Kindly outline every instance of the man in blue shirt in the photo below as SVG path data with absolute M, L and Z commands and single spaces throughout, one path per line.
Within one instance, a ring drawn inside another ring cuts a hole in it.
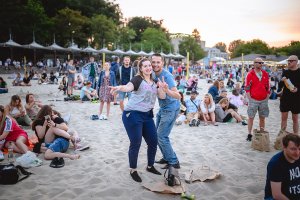
M 160 109 L 157 115 L 156 123 L 158 139 L 158 144 L 163 156 L 163 158 L 156 162 L 162 164 L 168 164 L 163 168 L 167 168 L 170 164 L 175 168 L 180 168 L 179 162 L 175 152 L 174 152 L 170 142 L 169 136 L 172 128 L 175 122 L 176 118 L 179 113 L 180 109 L 180 102 L 179 100 L 181 97 L 176 87 L 176 84 L 172 74 L 167 70 L 163 69 L 164 61 L 163 57 L 159 54 L 153 54 L 151 57 L 151 62 L 154 73 L 154 78 L 157 82 L 159 79 L 167 84 L 169 88 L 165 91 L 166 93 L 166 99 L 158 99 L 159 103 Z
M 267 174 L 265 190 L 265 200 L 299 200 L 300 198 L 300 138 L 297 134 L 289 134 L 282 138 L 283 150 L 274 156 L 273 156 L 269 162 L 267 168 Z

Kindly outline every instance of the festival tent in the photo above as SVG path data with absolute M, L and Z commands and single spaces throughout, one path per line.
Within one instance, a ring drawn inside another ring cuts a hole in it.
M 145 52 L 141 50 L 141 51 L 136 53 L 136 55 L 143 56 L 148 56 L 148 53 Z
M 287 59 L 280 61 L 275 64 L 279 65 L 287 65 L 288 63 Z M 300 64 L 300 60 L 298 60 L 298 64 Z
M 82 50 L 83 52 L 92 53 L 97 53 L 99 52 L 95 49 L 89 46 Z
M 127 51 L 126 50 L 125 55 L 136 55 L 138 54 L 134 51 L 132 51 L 131 49 Z
M 13 47 L 21 47 L 23 46 L 17 43 L 12 40 L 11 34 L 10 33 L 10 38 L 7 42 L 1 43 L 0 42 L 0 46 L 5 47 L 9 47 L 10 49 L 10 58 L 13 59 Z

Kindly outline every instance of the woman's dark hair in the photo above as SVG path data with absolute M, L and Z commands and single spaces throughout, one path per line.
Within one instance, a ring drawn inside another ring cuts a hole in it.
M 213 85 L 216 86 L 219 91 L 219 81 L 217 80 L 215 81 L 214 81 Z
M 28 93 L 25 98 L 27 104 L 28 102 L 29 104 L 29 99 L 30 95 L 34 95 L 32 93 Z
M 51 106 L 47 105 L 46 105 L 42 106 L 42 107 L 38 113 L 35 119 L 32 124 L 32 130 L 35 130 L 36 124 L 37 126 L 37 121 L 40 120 L 44 121 L 46 115 L 50 115 L 50 116 L 52 115 L 52 111 L 53 111 Z
M 234 89 L 233 88 L 232 93 L 234 96 L 239 96 L 239 94 L 237 90 L 238 89 Z
M 61 114 L 56 110 L 52 110 L 52 111 L 55 115 L 59 115 L 57 116 L 61 118 Z
M 19 95 L 13 95 L 11 98 L 10 104 L 8 105 L 12 106 L 12 103 L 17 101 L 18 99 L 19 101 L 19 105 L 17 105 L 18 108 L 23 106 L 22 105 L 21 99 Z

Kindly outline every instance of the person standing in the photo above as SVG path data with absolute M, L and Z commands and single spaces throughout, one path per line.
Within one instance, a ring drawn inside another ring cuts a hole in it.
M 281 82 L 279 84 L 283 89 L 281 98 L 280 99 L 281 124 L 281 130 L 285 130 L 287 126 L 288 112 L 290 111 L 292 112 L 293 130 L 294 134 L 299 134 L 299 128 L 298 115 L 300 112 L 300 107 L 299 103 L 300 97 L 300 90 L 297 89 L 300 88 L 300 70 L 298 66 L 297 65 L 298 61 L 298 57 L 294 55 L 293 55 L 288 58 L 288 67 L 287 69 L 283 71 Z M 285 84 L 283 84 L 289 80 L 294 86 L 290 87 L 286 87 L 289 85 Z
M 114 97 L 110 92 L 110 86 L 114 86 L 118 85 L 116 83 L 115 75 L 113 71 L 110 71 L 110 63 L 106 62 L 103 67 L 103 72 L 102 70 L 99 76 L 98 89 L 99 87 L 99 98 L 100 102 L 99 117 L 100 120 L 106 120 L 109 118 L 110 110 L 110 101 L 111 103 L 114 99 Z M 107 105 L 106 110 L 107 115 L 102 114 L 104 103 Z
M 260 58 L 256 58 L 254 61 L 254 69 L 251 70 L 248 74 L 246 78 L 245 87 L 246 94 L 249 101 L 247 113 L 248 113 L 248 132 L 247 141 L 251 141 L 252 139 L 252 131 L 253 123 L 257 110 L 259 114 L 259 122 L 260 132 L 264 131 L 265 127 L 265 118 L 268 117 L 269 113 L 268 101 L 270 93 L 269 77 L 267 72 L 263 70 L 262 71 L 263 60 Z
M 127 85 L 131 79 L 132 79 L 134 75 L 134 71 L 131 65 L 130 64 L 130 58 L 129 56 L 125 56 L 123 59 L 123 65 L 119 67 L 119 70 L 117 74 L 118 79 L 116 79 L 120 82 L 117 84 L 122 85 Z M 131 94 L 130 92 L 125 92 L 119 91 L 118 96 L 118 98 L 120 102 L 120 108 L 123 112 L 124 110 L 124 100 L 127 95 L 128 99 L 130 98 Z
M 95 77 L 97 76 L 98 72 L 98 65 L 95 61 L 93 56 L 92 55 L 89 59 L 90 62 L 86 64 L 83 68 L 84 77 L 87 78 L 88 81 L 92 83 L 92 88 L 95 89 L 96 89 L 96 81 Z
M 73 88 L 75 84 L 75 78 L 76 68 L 75 68 L 73 59 L 70 59 L 68 63 L 67 69 L 68 73 L 68 89 L 67 93 L 69 97 L 70 96 L 73 94 Z
M 272 200 L 276 199 L 285 200 L 299 200 L 300 198 L 300 153 L 300 136 L 293 134 L 288 134 L 282 138 L 283 150 L 272 157 L 267 166 L 267 173 L 265 189 L 265 195 L 264 200 Z
M 113 63 L 112 61 L 110 71 L 114 72 L 115 77 L 116 76 L 118 72 L 120 65 L 119 66 L 120 58 L 118 56 L 114 56 L 113 59 Z M 114 105 L 119 105 L 117 102 L 117 95 L 115 92 L 114 97 Z
M 149 172 L 159 175 L 162 174 L 153 167 L 157 148 L 157 134 L 156 129 L 153 118 L 153 110 L 156 99 L 157 96 L 162 99 L 166 97 L 165 90 L 167 90 L 167 85 L 161 82 L 155 83 L 152 77 L 152 69 L 150 61 L 145 58 L 139 62 L 138 71 L 138 75 L 134 76 L 127 85 L 122 85 L 111 87 L 111 94 L 118 91 L 127 92 L 132 92 L 132 96 L 125 107 L 122 117 L 123 122 L 130 141 L 130 145 L 128 153 L 129 159 L 130 169 L 130 174 L 133 180 L 137 182 L 142 182 L 142 180 L 138 174 L 136 169 L 137 167 L 137 163 L 138 155 L 142 140 L 143 136 L 148 146 L 147 152 L 148 164 L 146 170 Z
M 177 89 L 175 81 L 173 75 L 167 70 L 163 68 L 164 64 L 164 60 L 162 54 L 153 54 L 151 57 L 151 62 L 154 73 L 154 78 L 157 82 L 160 79 L 168 85 L 168 89 L 166 91 L 166 98 L 164 99 L 158 98 L 160 108 L 157 116 L 156 123 L 158 139 L 158 144 L 163 156 L 163 158 L 155 162 L 162 164 L 168 164 L 163 168 L 167 168 L 170 164 L 175 168 L 181 168 L 177 157 L 171 145 L 169 137 L 171 130 L 180 111 L 180 102 L 181 96 Z

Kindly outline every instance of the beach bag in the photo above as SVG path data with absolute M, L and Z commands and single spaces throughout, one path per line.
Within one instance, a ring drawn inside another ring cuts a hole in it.
M 254 128 L 254 133 L 253 135 L 251 147 L 256 150 L 261 151 L 265 151 L 269 152 L 270 150 L 270 144 L 269 133 L 266 131 L 264 131 L 260 132 L 259 130 L 255 129 Z
M 278 134 L 274 143 L 274 148 L 277 150 L 282 150 L 282 138 L 287 135 L 290 134 L 292 134 L 284 130 L 280 130 Z
M 4 165 L 0 165 L 0 184 L 7 185 L 11 184 L 15 184 L 29 177 L 32 173 L 29 172 L 24 169 L 23 167 L 19 166 L 15 166 L 12 164 L 8 164 Z M 21 177 L 22 176 L 24 177 Z

